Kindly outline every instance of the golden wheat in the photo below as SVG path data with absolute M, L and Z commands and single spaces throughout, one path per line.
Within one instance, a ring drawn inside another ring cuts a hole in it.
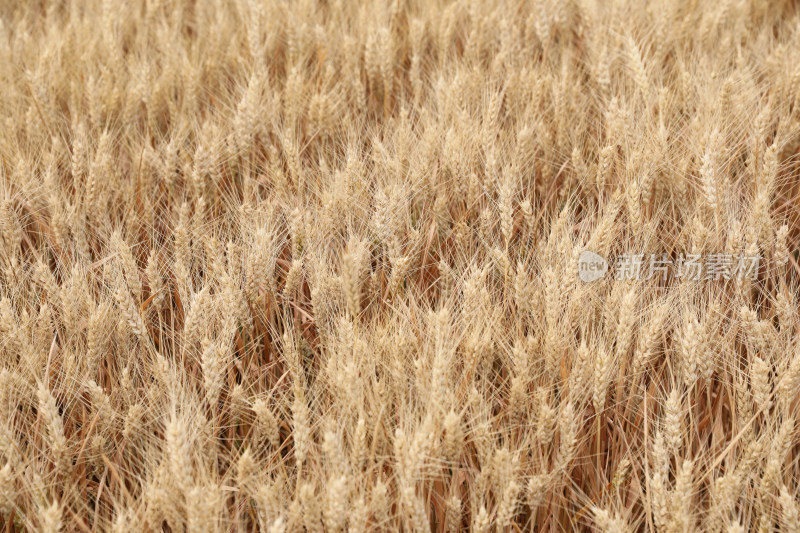
M 85 0 L 0 1 L 0 500 L 0 526 L 6 531 L 351 531 L 800 531 L 800 263 L 800 5 L 795 1 L 393 0 L 363 3 L 338 0 Z M 608 271 L 589 281 L 579 270 L 587 251 L 607 260 Z M 748 276 L 729 276 L 753 256 L 759 260 Z M 640 271 L 625 270 L 625 259 L 644 257 Z M 707 262 L 695 280 L 689 275 L 698 257 Z

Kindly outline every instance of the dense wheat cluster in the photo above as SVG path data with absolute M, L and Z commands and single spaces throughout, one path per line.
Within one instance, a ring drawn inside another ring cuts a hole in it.
M 800 6 L 787 1 L 403 0 L 236 0 L 3 0 L 0 7 L 0 523 L 8 531 L 263 531 L 276 532 L 459 531 L 800 532 L 800 330 L 797 251 L 800 219 Z M 578 258 L 587 249 L 613 262 L 624 254 L 759 256 L 753 278 L 657 276 L 584 282 L 578 275 Z

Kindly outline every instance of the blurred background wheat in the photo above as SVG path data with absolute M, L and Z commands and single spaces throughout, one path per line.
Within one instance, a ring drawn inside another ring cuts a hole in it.
M 454 531 L 800 531 L 798 248 L 800 221 L 800 7 L 795 1 L 393 0 L 207 0 L 0 1 L 0 501 L 0 524 L 8 531 L 267 531 L 271 532 Z M 605 278 L 586 284 L 577 277 L 576 259 L 586 248 L 609 259 L 625 254 L 759 256 L 755 279 Z

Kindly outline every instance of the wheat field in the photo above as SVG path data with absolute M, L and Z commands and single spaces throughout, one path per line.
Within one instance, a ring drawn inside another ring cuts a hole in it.
M 800 264 L 800 3 L 787 0 L 610 0 L 378 0 L 2 0 L 0 6 L 0 527 L 4 532 L 335 532 L 404 531 L 800 532 Z M 691 277 L 690 257 L 704 261 Z

